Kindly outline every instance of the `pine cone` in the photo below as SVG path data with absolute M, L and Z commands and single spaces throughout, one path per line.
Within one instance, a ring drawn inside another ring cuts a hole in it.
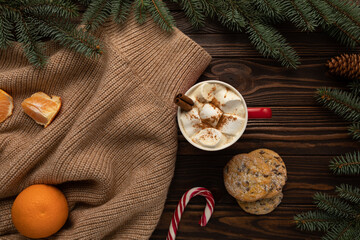
M 340 56 L 336 56 L 335 58 L 331 58 L 327 63 L 326 65 L 329 69 L 329 72 L 332 74 L 351 79 L 356 79 L 360 78 L 360 54 L 343 54 Z

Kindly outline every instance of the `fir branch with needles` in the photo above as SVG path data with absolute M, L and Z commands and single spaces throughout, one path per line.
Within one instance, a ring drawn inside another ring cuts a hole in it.
M 30 63 L 37 67 L 43 67 L 46 63 L 47 56 L 44 53 L 45 44 L 43 42 L 43 38 L 48 38 L 65 46 L 89 57 L 97 57 L 102 53 L 100 41 L 89 34 L 76 29 L 76 25 L 71 23 L 79 14 L 77 6 L 68 0 L 15 0 L 0 3 L 0 48 L 5 49 L 10 46 L 16 41 L 22 44 L 24 52 Z
M 337 240 L 341 239 L 346 240 L 358 239 L 360 235 L 360 189 L 359 187 L 346 184 L 342 184 L 336 187 L 335 191 L 337 195 L 329 195 L 321 192 L 317 193 L 313 196 L 316 206 L 318 210 L 300 213 L 293 217 L 298 228 L 304 231 L 320 231 L 324 232 L 322 239 L 329 240 Z M 325 107 L 333 111 L 346 120 L 354 122 L 348 129 L 355 140 L 360 140 L 360 97 L 358 93 L 359 85 L 359 81 L 355 80 L 350 85 L 350 91 L 336 89 L 322 88 L 318 89 L 316 95 L 317 101 Z M 335 157 L 330 162 L 329 167 L 333 174 L 340 175 L 360 175 L 360 151 L 354 151 L 354 152 Z
M 353 139 L 358 140 L 360 140 L 360 122 L 356 122 L 354 123 L 349 127 L 349 131 L 350 133 L 353 137 Z
M 348 92 L 341 90 L 337 89 L 323 88 L 319 88 L 317 91 L 317 101 L 325 107 L 330 110 L 334 111 L 338 115 L 346 120 L 355 122 L 360 120 L 360 98 Z
M 338 156 L 333 159 L 330 163 L 330 168 L 333 172 L 335 174 L 342 175 L 346 174 L 347 175 L 351 175 L 360 174 L 360 151 L 356 151 L 352 153 L 347 153 L 344 155 Z
M 41 25 L 28 22 L 28 16 L 52 19 L 54 24 L 64 25 L 64 21 L 70 24 L 79 13 L 79 6 L 82 10 L 81 22 L 90 34 L 98 29 L 109 19 L 121 24 L 125 24 L 132 10 L 138 23 L 142 24 L 149 18 L 156 22 L 162 30 L 171 32 L 176 24 L 174 19 L 166 3 L 177 3 L 194 28 L 202 28 L 209 17 L 214 19 L 231 31 L 247 33 L 251 42 L 258 51 L 265 56 L 278 60 L 283 66 L 295 68 L 300 64 L 299 57 L 296 52 L 274 25 L 283 22 L 290 22 L 298 28 L 308 32 L 315 31 L 320 27 L 330 35 L 345 45 L 355 47 L 360 45 L 360 6 L 350 0 L 246 0 L 242 1 L 234 0 L 169 0 L 165 1 L 159 0 L 18 0 L 8 1 L 0 0 L 0 48 L 5 49 L 15 41 L 22 42 L 24 50 L 30 61 L 35 65 L 43 65 L 45 57 L 39 47 L 43 36 L 37 35 L 40 30 L 35 28 Z M 93 56 L 94 51 L 86 50 L 82 42 L 78 41 L 79 46 L 75 47 L 76 44 L 70 44 L 74 49 L 86 54 Z M 74 31 L 67 31 L 68 35 L 57 35 L 60 42 L 67 42 L 59 38 L 74 38 Z M 18 19 L 22 25 L 17 24 Z M 97 56 L 102 51 L 97 51 Z
M 318 210 L 301 213 L 294 216 L 294 221 L 298 228 L 303 231 L 320 231 L 324 233 L 322 239 L 331 240 L 340 240 L 338 239 L 349 240 L 356 239 L 360 233 L 360 226 L 359 222 L 360 216 L 360 210 L 359 206 L 360 200 L 360 193 L 359 188 L 343 184 L 336 187 L 336 191 L 337 195 L 332 196 L 324 193 L 316 193 L 313 198 Z

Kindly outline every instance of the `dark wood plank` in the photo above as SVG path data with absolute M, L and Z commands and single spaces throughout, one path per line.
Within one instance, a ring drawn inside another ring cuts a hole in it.
M 197 222 L 200 217 L 204 207 L 204 199 L 199 197 L 192 199 L 185 212 L 181 221 L 180 231 L 177 239 L 274 239 L 281 237 L 288 239 L 313 239 L 320 234 L 315 233 L 311 234 L 298 231 L 293 222 L 293 216 L 301 212 L 315 209 L 311 195 L 318 191 L 322 191 L 332 194 L 335 186 L 341 183 L 347 183 L 360 185 L 360 180 L 354 181 L 354 177 L 344 176 L 335 176 L 330 173 L 328 169 L 328 162 L 331 156 L 283 156 L 288 172 L 288 181 L 283 190 L 284 196 L 282 203 L 275 211 L 267 215 L 261 216 L 249 215 L 241 210 L 234 199 L 227 193 L 223 184 L 223 177 L 222 170 L 227 161 L 233 156 L 231 155 L 223 155 L 219 156 L 179 156 L 176 165 L 175 175 L 170 190 L 163 214 L 157 228 L 151 239 L 159 239 L 166 235 L 172 215 L 177 203 L 185 191 L 201 183 L 201 186 L 208 188 L 214 195 L 216 202 L 216 207 L 212 219 L 207 227 L 203 228 L 197 227 Z
M 290 24 L 283 24 L 276 27 L 300 55 L 302 64 L 297 70 L 284 68 L 276 61 L 262 57 L 253 47 L 245 33 L 235 33 L 225 29 L 216 21 L 207 21 L 206 26 L 198 30 L 194 30 L 176 5 L 171 6 L 178 28 L 203 47 L 212 55 L 213 59 L 210 65 L 198 81 L 217 79 L 231 84 L 241 92 L 249 107 L 267 106 L 273 109 L 273 119 L 249 120 L 247 128 L 241 139 L 228 149 L 216 152 L 205 152 L 195 148 L 179 133 L 179 145 L 174 177 L 170 187 L 164 211 L 157 228 L 150 239 L 165 239 L 173 212 L 183 193 L 192 187 L 199 186 L 207 187 L 213 193 L 216 200 L 216 209 L 207 227 L 201 228 L 198 223 L 206 202 L 200 197 L 194 198 L 187 207 L 180 224 L 180 229 L 176 239 L 320 239 L 320 234 L 298 231 L 293 222 L 293 216 L 298 213 L 315 209 L 312 198 L 313 194 L 318 191 L 333 193 L 335 186 L 345 182 L 360 186 L 360 179 L 349 176 L 334 176 L 328 168 L 329 161 L 335 156 L 360 149 L 360 143 L 352 140 L 347 131 L 348 122 L 342 120 L 331 112 L 324 109 L 316 103 L 314 96 L 316 89 L 323 86 L 341 88 L 347 84 L 328 74 L 324 64 L 330 58 L 345 52 L 359 52 L 359 48 L 352 50 L 340 45 L 326 34 L 319 31 L 308 33 L 301 32 Z M 288 172 L 288 180 L 284 190 L 284 198 L 280 206 L 273 212 L 264 216 L 255 216 L 247 214 L 239 208 L 235 200 L 227 193 L 223 183 L 222 169 L 234 154 L 248 152 L 261 147 L 269 148 L 278 152 L 284 159 Z
M 349 123 L 341 120 L 336 116 L 318 106 L 310 107 L 272 107 L 273 113 L 273 118 L 264 120 L 249 120 L 247 127 L 242 137 L 235 144 L 224 150 L 213 152 L 205 152 L 193 147 L 180 133 L 179 138 L 179 144 L 178 155 L 214 155 L 218 156 L 225 155 L 236 154 L 240 152 L 248 152 L 254 149 L 262 147 L 273 149 L 283 155 L 300 155 L 304 156 L 325 155 L 339 155 L 349 151 L 353 151 L 360 148 L 360 143 L 352 140 L 347 129 Z
M 328 74 L 325 66 L 326 58 L 306 59 L 298 70 L 289 69 L 279 66 L 271 60 L 262 58 L 261 59 L 239 58 L 215 58 L 199 80 L 217 79 L 228 83 L 235 87 L 243 94 L 248 106 L 311 106 L 316 105 L 314 97 L 317 88 L 325 86 L 330 87 L 344 87 L 345 83 Z
M 309 206 L 289 205 L 282 204 L 273 212 L 266 216 L 255 216 L 247 214 L 236 206 L 216 206 L 215 211 L 207 226 L 201 228 L 198 224 L 204 206 L 190 203 L 185 211 L 179 227 L 179 231 L 176 239 L 220 239 L 243 240 L 287 239 L 301 240 L 308 239 L 319 239 L 319 233 L 305 233 L 297 230 L 293 221 L 293 216 L 297 213 L 295 209 L 302 211 L 313 210 L 314 208 Z M 171 205 L 166 207 L 160 221 L 160 223 L 151 238 L 152 240 L 162 239 L 166 236 L 171 218 L 176 205 Z
M 333 191 L 334 185 L 342 183 L 356 183 L 360 184 L 360 179 L 355 179 L 350 176 L 336 176 L 331 173 L 328 167 L 329 163 L 333 156 L 287 156 L 280 153 L 286 165 L 288 173 L 288 180 L 283 192 L 287 198 L 282 201 L 286 204 L 295 204 L 299 205 L 312 203 L 311 196 L 317 191 Z M 196 156 L 179 156 L 177 160 L 174 178 L 168 195 L 167 204 L 176 204 L 184 192 L 192 187 L 200 185 L 207 188 L 212 191 L 218 204 L 233 204 L 234 200 L 226 191 L 223 182 L 223 168 L 233 155 L 212 155 L 206 156 L 202 155 Z M 246 152 L 237 152 L 241 154 Z

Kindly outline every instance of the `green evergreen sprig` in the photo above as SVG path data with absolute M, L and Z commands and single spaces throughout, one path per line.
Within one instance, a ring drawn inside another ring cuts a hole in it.
M 325 107 L 333 111 L 340 116 L 346 120 L 355 122 L 360 121 L 360 99 L 356 96 L 348 92 L 341 90 L 337 89 L 323 88 L 319 88 L 317 91 L 317 101 Z
M 360 233 L 360 227 L 359 223 L 360 217 L 360 210 L 359 206 L 360 198 L 359 189 L 350 185 L 343 185 L 336 187 L 336 191 L 337 195 L 333 196 L 323 193 L 316 193 L 314 196 L 314 201 L 319 210 L 301 213 L 294 216 L 294 221 L 298 228 L 304 231 L 321 231 L 325 233 L 322 239 L 329 240 L 337 240 L 341 239 L 345 240 L 356 239 Z
M 360 79 L 358 79 L 353 81 L 349 84 L 349 88 L 351 89 L 352 94 L 358 96 L 360 93 Z
M 357 123 L 353 123 L 349 128 L 349 131 L 352 136 L 353 136 L 353 139 L 358 140 L 360 140 L 360 122 L 355 122 Z
M 22 44 L 25 54 L 30 63 L 38 67 L 44 66 L 47 58 L 44 53 L 44 45 L 42 41 L 43 38 L 49 38 L 84 55 L 91 57 L 96 57 L 102 53 L 100 42 L 95 38 L 89 34 L 76 29 L 76 25 L 72 24 L 73 19 L 79 15 L 77 6 L 67 0 L 14 0 L 12 1 L 2 1 L 0 4 L 0 48 L 5 49 L 11 45 L 16 40 Z
M 331 160 L 329 166 L 331 170 L 332 170 L 334 174 L 342 175 L 347 174 L 347 175 L 351 174 L 352 175 L 356 174 L 360 174 L 360 150 L 356 152 L 351 153 L 347 153 L 344 155 L 338 156 Z
M 276 59 L 284 66 L 296 68 L 300 63 L 298 55 L 285 38 L 273 25 L 282 22 L 292 22 L 295 26 L 304 31 L 313 31 L 320 27 L 342 43 L 348 46 L 353 47 L 360 45 L 360 5 L 356 4 L 350 0 L 214 0 L 82 0 L 32 0 L 14 0 L 10 1 L 0 0 L 0 48 L 5 49 L 15 41 L 19 41 L 23 44 L 26 55 L 34 65 L 44 65 L 45 57 L 41 50 L 41 29 L 35 29 L 42 25 L 29 22 L 28 16 L 41 18 L 43 21 L 51 19 L 53 21 L 52 30 L 62 28 L 64 22 L 69 23 L 79 14 L 77 6 L 81 4 L 83 12 L 81 22 L 89 32 L 94 31 L 103 25 L 107 19 L 111 19 L 120 24 L 124 24 L 132 11 L 140 24 L 145 22 L 150 16 L 164 31 L 172 31 L 175 22 L 166 4 L 170 2 L 178 4 L 194 27 L 199 28 L 204 26 L 207 18 L 212 18 L 218 21 L 225 27 L 233 31 L 247 33 L 251 42 L 259 52 L 265 56 Z M 72 30 L 56 34 L 58 42 L 69 42 L 68 38 L 74 38 L 71 45 L 76 50 L 88 56 L 99 55 L 101 51 L 97 48 L 100 44 L 89 35 L 85 35 Z M 88 37 L 97 44 L 91 46 L 91 52 L 81 39 Z M 56 28 L 54 24 L 60 24 Z M 45 35 L 55 35 L 49 33 Z
M 360 188 L 356 187 L 346 184 L 341 184 L 341 185 L 336 187 L 336 192 L 340 197 L 349 201 L 356 204 L 360 204 Z

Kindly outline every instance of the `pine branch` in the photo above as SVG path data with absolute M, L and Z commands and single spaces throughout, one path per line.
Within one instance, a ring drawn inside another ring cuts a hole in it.
M 335 20 L 336 18 L 332 7 L 327 4 L 322 0 L 307 0 L 307 2 L 318 15 L 320 20 L 320 23 L 323 24 L 331 25 L 335 23 Z
M 4 18 L 3 11 L 4 11 L 0 5 L 0 49 L 4 49 L 8 47 L 14 39 L 14 38 L 12 31 L 13 25 L 5 16 Z
M 221 24 L 232 31 L 236 31 L 241 32 L 247 23 L 244 16 L 236 9 L 235 10 L 235 5 L 231 2 L 224 2 L 221 0 L 220 3 L 222 2 L 222 4 L 219 4 L 216 13 L 218 20 Z
M 221 0 L 200 0 L 201 6 L 206 16 L 213 18 L 220 8 L 225 8 L 225 5 L 223 1 Z
M 357 231 L 354 227 L 354 222 L 352 221 L 343 221 L 345 222 L 340 222 L 337 226 L 331 229 L 324 235 L 322 239 L 325 240 L 348 240 L 357 239 L 354 237 L 359 237 L 356 235 Z
M 314 197 L 315 203 L 319 209 L 323 210 L 329 214 L 335 216 L 342 218 L 346 218 L 351 219 L 357 214 L 356 210 L 349 204 L 346 202 L 334 196 L 331 196 L 324 193 L 318 192 L 314 195 Z
M 271 0 L 254 0 L 253 3 L 258 11 L 264 14 L 264 16 L 262 19 L 265 21 L 272 22 L 276 22 L 284 19 L 283 14 L 282 14 L 284 10 L 283 9 L 283 5 L 280 4 L 282 3 L 281 1 Z
M 348 1 L 336 0 L 324 0 L 324 4 L 327 4 L 333 9 L 331 13 L 335 15 L 335 21 L 331 25 L 327 24 L 323 24 L 322 27 L 325 31 L 329 33 L 329 35 L 335 38 L 343 44 L 353 48 L 360 43 L 360 30 L 359 13 L 360 9 L 359 5 L 350 4 Z
M 31 64 L 32 64 L 36 67 L 42 67 L 44 66 L 46 62 L 46 58 L 42 50 L 44 47 L 42 43 L 37 38 L 37 33 L 36 29 L 33 28 L 31 22 L 29 25 L 29 23 L 24 17 L 19 14 L 18 17 L 17 21 L 15 23 L 15 31 L 17 39 L 22 45 L 26 56 Z
M 347 184 L 341 184 L 341 185 L 336 187 L 336 192 L 340 197 L 349 201 L 356 204 L 360 204 L 360 188 L 355 187 Z
M 311 7 L 306 0 L 291 0 L 287 1 L 284 1 L 283 4 L 284 9 L 283 11 L 287 18 L 299 28 L 303 30 L 304 31 L 314 31 L 315 29 L 319 24 L 319 18 L 312 9 Z
M 66 18 L 66 19 L 75 17 L 79 16 L 77 6 L 66 0 L 46 0 L 48 1 L 41 0 L 22 0 L 23 5 L 19 8 L 20 11 L 25 13 L 26 14 L 41 16 L 55 16 L 59 18 Z
M 172 31 L 174 26 L 175 26 L 174 20 L 169 10 L 164 3 L 160 0 L 148 0 L 149 2 L 147 11 L 150 13 L 153 19 L 163 30 L 168 31 Z
M 357 123 L 353 123 L 349 128 L 349 131 L 353 137 L 353 139 L 358 140 L 360 140 L 360 122 L 355 122 Z
M 99 26 L 103 24 L 110 15 L 111 11 L 111 1 L 107 0 L 93 0 L 90 4 L 86 11 L 84 13 L 82 19 L 82 24 L 84 24 L 86 29 L 89 31 L 93 31 L 97 29 Z
M 124 23 L 126 20 L 130 12 L 133 0 L 112 0 L 112 2 L 111 15 L 114 21 L 120 24 Z
M 340 116 L 349 121 L 360 121 L 360 99 L 353 95 L 347 92 L 337 89 L 321 88 L 317 90 L 317 101 L 325 107 L 333 111 Z
M 294 220 L 297 226 L 297 228 L 299 228 L 304 231 L 326 231 L 336 225 L 338 221 L 338 219 L 326 213 L 319 211 L 309 211 L 307 212 L 298 214 L 294 216 Z
M 360 152 L 354 152 L 352 153 L 348 153 L 344 155 L 336 157 L 331 161 L 329 166 L 335 175 L 336 174 L 340 175 L 347 174 L 349 175 L 360 174 Z
M 56 24 L 52 21 L 48 19 L 42 19 L 33 17 L 31 20 L 41 30 L 41 35 L 49 37 L 62 45 L 72 49 L 88 57 L 95 58 L 102 54 L 102 49 L 99 40 L 96 39 L 86 31 L 78 30 L 74 27 L 76 26 L 67 23 L 63 23 L 62 26 L 58 23 Z
M 146 20 L 146 1 L 144 0 L 135 0 L 136 4 L 134 5 L 135 11 L 135 17 L 138 23 L 141 24 L 145 22 Z
M 353 23 L 355 25 L 359 27 L 360 27 L 360 14 L 359 16 L 360 9 L 359 5 L 351 3 L 350 1 L 338 0 L 323 0 L 332 7 L 333 7 L 335 11 L 340 13 Z
M 205 15 L 203 10 L 202 9 L 202 2 L 198 0 L 173 0 L 173 2 L 175 2 L 179 4 L 182 8 L 186 16 L 190 21 L 194 28 L 199 28 L 203 26 L 204 26 L 205 20 Z M 227 1 L 231 2 L 234 0 L 229 0 Z
M 295 68 L 299 63 L 299 58 L 293 48 L 290 47 L 286 42 L 285 38 L 278 32 L 273 28 L 267 25 L 261 23 L 257 21 L 253 22 L 249 22 L 247 28 L 247 32 L 251 41 L 254 45 L 257 50 L 265 56 L 269 57 L 270 56 L 278 60 L 285 66 L 289 66 Z
M 353 81 L 349 84 L 349 88 L 351 89 L 352 94 L 357 96 L 360 95 L 360 79 L 358 79 Z

